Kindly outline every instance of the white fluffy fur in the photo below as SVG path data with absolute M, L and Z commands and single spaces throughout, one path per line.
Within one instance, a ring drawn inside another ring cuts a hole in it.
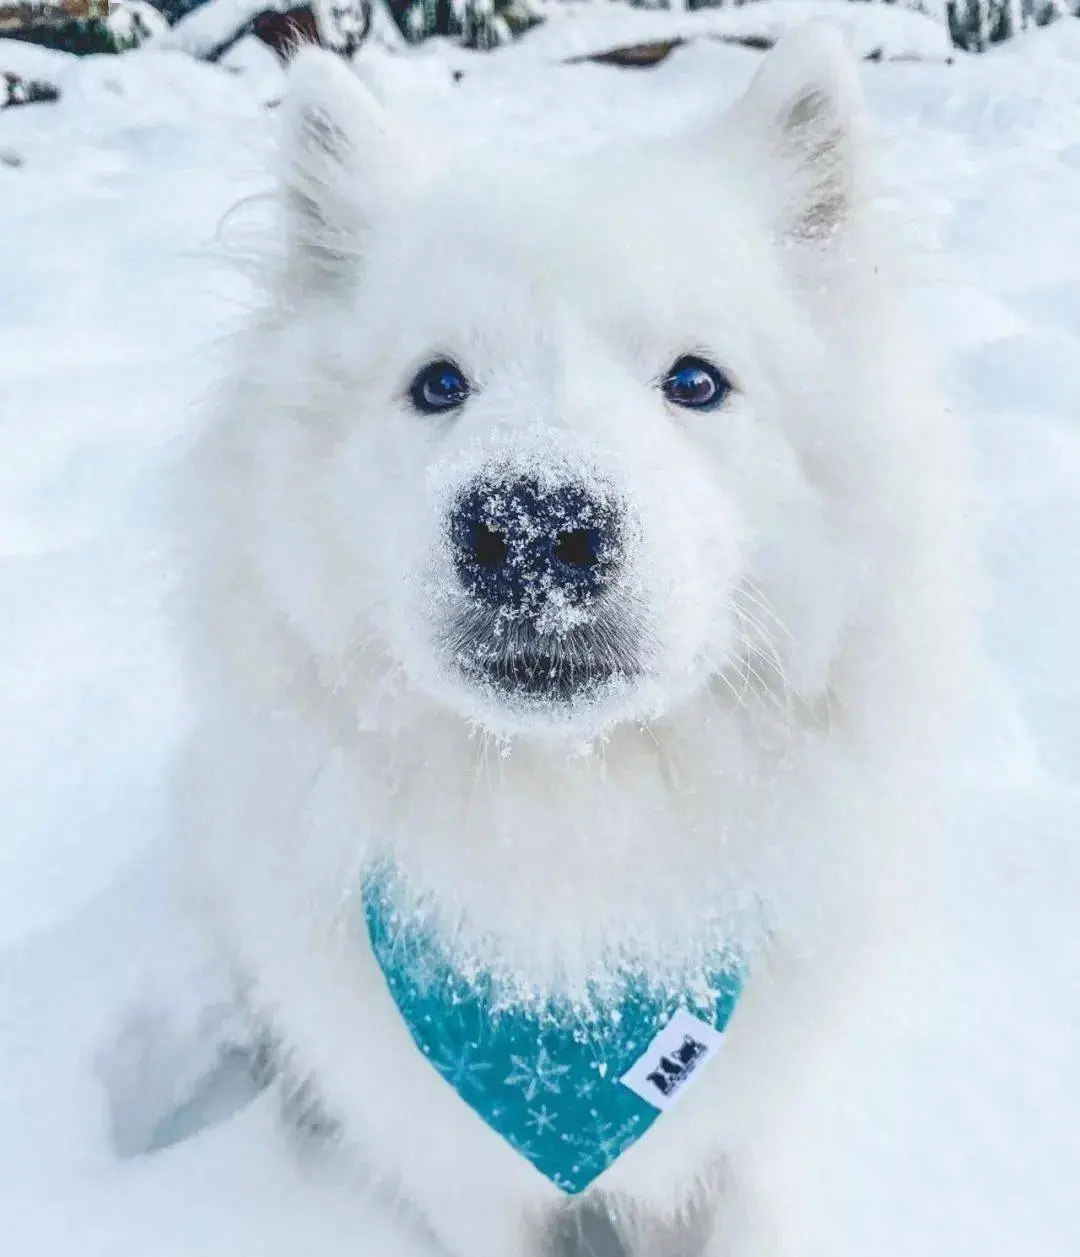
M 710 1252 L 746 1257 L 803 1253 L 816 1173 L 843 1173 L 820 1128 L 836 1078 L 828 1053 L 846 1010 L 871 993 L 898 922 L 913 916 L 909 873 L 933 823 L 933 768 L 966 650 L 966 570 L 955 435 L 928 382 L 870 221 L 866 146 L 856 73 L 836 37 L 812 28 L 783 40 L 735 109 L 667 145 L 632 146 L 560 163 L 501 166 L 404 134 L 335 59 L 310 50 L 297 60 L 283 138 L 288 252 L 229 392 L 197 453 L 188 504 L 190 655 L 201 715 L 184 796 L 194 880 L 260 1008 L 377 1177 L 403 1191 L 458 1257 L 521 1257 L 534 1249 L 560 1194 L 471 1112 L 412 1047 L 356 922 L 359 872 L 374 850 L 388 850 L 446 907 L 461 944 L 531 981 L 579 981 L 613 949 L 672 966 L 722 934 L 750 954 L 752 977 L 723 1052 L 689 1095 L 599 1181 L 628 1230 L 664 1225 L 694 1205 L 713 1218 Z M 498 462 L 558 477 L 566 467 L 613 488 L 636 520 L 626 593 L 650 646 L 648 676 L 606 699 L 557 711 L 514 710 L 453 676 L 438 648 L 438 625 L 456 595 L 444 539 L 444 504 L 474 471 Z M 723 365 L 738 389 L 717 413 L 675 411 L 655 383 L 680 354 L 697 352 Z M 437 356 L 454 356 L 480 387 L 461 413 L 442 419 L 413 414 L 403 398 L 413 371 Z

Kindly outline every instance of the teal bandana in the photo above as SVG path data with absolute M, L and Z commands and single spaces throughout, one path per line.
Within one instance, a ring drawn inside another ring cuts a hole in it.
M 590 1000 L 586 1007 L 551 996 L 527 1004 L 509 999 L 491 973 L 463 974 L 432 926 L 401 909 L 393 876 L 379 871 L 365 880 L 363 897 L 370 942 L 392 996 L 417 1047 L 460 1097 L 491 1127 L 560 1189 L 572 1195 L 583 1191 L 654 1123 L 718 1049 L 744 984 L 741 967 L 730 958 L 702 976 L 693 993 L 659 989 L 640 974 L 624 973 L 602 999 Z

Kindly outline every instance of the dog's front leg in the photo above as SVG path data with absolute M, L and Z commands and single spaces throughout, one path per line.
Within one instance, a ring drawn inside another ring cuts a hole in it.
M 809 1169 L 800 1172 L 789 1147 L 781 1156 L 763 1156 L 731 1168 L 727 1174 L 704 1257 L 808 1257 L 814 1250 L 808 1209 Z

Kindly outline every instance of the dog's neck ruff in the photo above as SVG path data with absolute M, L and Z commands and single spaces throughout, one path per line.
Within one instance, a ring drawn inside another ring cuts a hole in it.
M 372 949 L 393 999 L 418 1050 L 476 1114 L 565 1194 L 583 1192 L 679 1098 L 717 1051 L 743 988 L 743 968 L 728 954 L 675 988 L 650 982 L 644 973 L 627 971 L 608 976 L 587 1003 L 545 994 L 530 1000 L 512 995 L 490 971 L 464 973 L 435 926 L 409 906 L 400 875 L 384 866 L 369 872 L 363 887 L 365 918 Z

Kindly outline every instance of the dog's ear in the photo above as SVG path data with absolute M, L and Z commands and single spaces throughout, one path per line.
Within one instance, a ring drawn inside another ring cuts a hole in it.
M 407 137 L 393 124 L 381 104 L 340 57 L 315 47 L 304 48 L 296 57 L 290 70 L 288 90 L 282 105 L 281 176 L 287 223 L 290 268 L 301 270 L 307 282 L 334 282 L 356 272 L 363 245 L 363 236 L 380 201 L 393 189 L 395 168 L 406 162 Z
M 778 229 L 787 236 L 799 241 L 824 242 L 849 226 L 857 216 L 864 197 L 866 134 L 863 99 L 856 63 L 835 28 L 810 23 L 781 38 L 729 116 L 733 140 L 754 150 L 747 155 L 756 169 L 764 169 L 770 201 L 778 205 Z

